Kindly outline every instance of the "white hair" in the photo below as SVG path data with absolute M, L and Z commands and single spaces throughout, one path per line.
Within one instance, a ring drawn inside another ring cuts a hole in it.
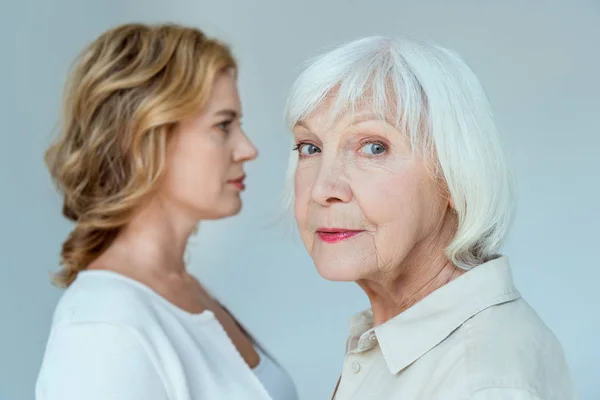
M 391 119 L 410 142 L 413 150 L 433 160 L 437 166 L 436 171 L 446 183 L 458 217 L 457 233 L 446 250 L 447 257 L 460 268 L 469 269 L 497 256 L 511 222 L 514 209 L 514 182 L 503 151 L 487 98 L 476 76 L 458 55 L 439 46 L 403 38 L 367 37 L 344 45 L 314 59 L 295 81 L 286 108 L 286 121 L 290 129 L 316 111 L 328 96 L 335 96 L 331 114 L 332 121 L 342 114 L 351 112 L 367 103 L 373 112 L 381 118 Z M 286 191 L 286 208 L 291 208 L 293 201 L 292 183 L 298 155 L 292 153 L 289 164 Z

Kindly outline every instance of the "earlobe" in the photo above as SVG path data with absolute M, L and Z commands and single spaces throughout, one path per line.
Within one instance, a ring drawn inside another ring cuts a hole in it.
M 448 203 L 450 207 L 453 211 L 456 211 L 455 204 L 452 197 L 450 196 L 449 195 Z

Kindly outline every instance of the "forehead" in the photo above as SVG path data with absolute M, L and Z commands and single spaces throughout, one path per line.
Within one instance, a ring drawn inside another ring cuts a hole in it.
M 237 82 L 234 73 L 229 71 L 226 71 L 219 74 L 215 79 L 210 95 L 206 104 L 206 108 L 210 110 L 220 109 L 225 107 L 228 108 L 240 109 L 241 107 L 239 95 L 237 87 Z
M 368 121 L 379 121 L 391 126 L 395 126 L 391 113 L 387 113 L 382 110 L 379 110 L 367 101 L 363 101 L 359 103 L 348 106 L 336 104 L 337 100 L 334 96 L 330 96 L 310 114 L 296 123 L 294 131 L 298 128 L 303 128 L 313 132 L 325 132 L 342 129 Z

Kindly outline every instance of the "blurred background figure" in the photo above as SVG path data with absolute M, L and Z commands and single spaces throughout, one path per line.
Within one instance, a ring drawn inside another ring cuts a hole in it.
M 98 399 L 296 399 L 296 390 L 290 377 L 188 270 L 184 258 L 187 242 L 200 221 L 225 218 L 237 214 L 242 206 L 241 193 L 245 188 L 244 164 L 257 157 L 257 151 L 241 128 L 242 109 L 236 85 L 236 64 L 228 48 L 196 29 L 175 25 L 126 24 L 105 32 L 83 51 L 68 82 L 59 137 L 45 155 L 50 173 L 64 197 L 63 214 L 76 224 L 61 249 L 62 270 L 55 276 L 55 283 L 67 288 L 56 309 L 36 389 L 37 400 Z

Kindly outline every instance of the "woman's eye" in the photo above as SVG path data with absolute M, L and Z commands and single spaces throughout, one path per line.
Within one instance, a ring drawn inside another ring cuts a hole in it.
M 219 122 L 218 127 L 219 129 L 226 133 L 229 133 L 229 129 L 232 122 L 233 121 L 225 121 L 220 123 Z
M 299 152 L 300 156 L 308 156 L 321 152 L 320 148 L 312 144 L 306 143 L 303 143 L 296 145 L 294 149 Z
M 387 150 L 385 145 L 381 143 L 368 143 L 361 148 L 361 151 L 369 155 L 377 155 L 382 154 Z

